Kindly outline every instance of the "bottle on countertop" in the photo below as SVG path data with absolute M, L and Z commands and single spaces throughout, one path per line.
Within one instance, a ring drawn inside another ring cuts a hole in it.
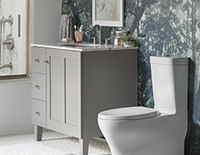
M 124 44 L 125 43 L 121 42 L 121 37 L 125 34 L 127 34 L 127 31 L 115 31 L 116 34 L 114 38 L 114 45 L 117 46 L 123 46 Z

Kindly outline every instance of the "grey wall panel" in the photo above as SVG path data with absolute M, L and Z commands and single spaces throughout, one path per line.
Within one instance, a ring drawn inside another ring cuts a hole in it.
M 34 43 L 45 43 L 58 42 L 59 40 L 59 29 L 60 25 L 61 13 L 62 0 L 35 0 L 35 4 L 34 25 Z

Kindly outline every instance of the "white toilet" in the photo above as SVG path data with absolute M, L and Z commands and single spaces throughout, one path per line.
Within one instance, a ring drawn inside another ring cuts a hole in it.
M 151 58 L 150 56 L 152 79 L 154 102 L 155 106 L 154 109 L 147 108 L 139 106 L 137 107 L 130 107 L 115 109 L 104 111 L 98 114 L 98 120 L 99 126 L 109 145 L 111 150 L 112 155 L 184 155 L 184 143 L 187 130 L 187 110 L 188 76 L 188 58 L 178 57 L 172 57 L 168 56 L 162 57 L 152 56 Z

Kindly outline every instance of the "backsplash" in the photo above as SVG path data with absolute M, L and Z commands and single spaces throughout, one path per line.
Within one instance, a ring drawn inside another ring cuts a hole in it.
M 189 115 L 189 120 L 188 135 L 186 139 L 186 155 L 200 155 L 200 54 L 200 0 L 167 0 L 169 1 L 163 0 L 124 0 L 124 11 L 125 26 L 121 28 L 111 27 L 103 27 L 102 32 L 102 39 L 110 37 L 112 44 L 116 29 L 117 30 L 135 31 L 145 36 L 138 55 L 138 100 L 139 104 L 148 107 L 154 107 L 151 79 L 149 57 L 155 55 L 177 55 L 190 57 L 189 94 L 189 101 L 188 105 Z M 63 4 L 62 10 L 63 14 L 68 14 L 72 11 L 74 18 L 75 16 L 74 24 L 79 26 L 83 24 L 85 33 L 84 38 L 85 41 L 91 41 L 91 36 L 95 35 L 97 34 L 90 34 L 90 29 L 92 26 L 92 0 L 75 0 L 74 4 L 69 3 Z

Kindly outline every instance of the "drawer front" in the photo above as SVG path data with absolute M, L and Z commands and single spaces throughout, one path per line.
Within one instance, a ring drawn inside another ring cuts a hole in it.
M 32 98 L 40 100 L 46 101 L 46 76 L 42 74 L 33 73 L 32 76 Z
M 32 72 L 38 73 L 45 74 L 45 48 L 32 47 Z
M 32 124 L 38 125 L 44 127 L 46 127 L 46 102 L 41 101 L 33 99 L 32 100 Z

